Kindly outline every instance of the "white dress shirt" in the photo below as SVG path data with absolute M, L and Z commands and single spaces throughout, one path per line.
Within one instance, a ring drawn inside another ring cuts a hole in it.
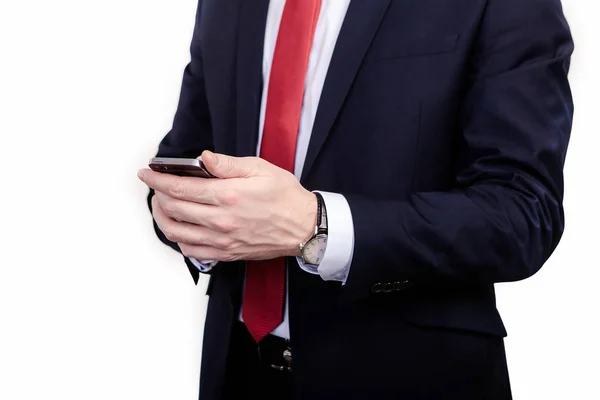
M 294 174 L 300 179 L 322 91 L 335 46 L 349 5 L 351 0 L 323 0 L 311 50 L 305 84 L 305 90 L 297 143 Z M 354 231 L 351 211 L 345 197 L 340 194 L 318 191 L 323 197 L 327 211 L 328 229 L 328 241 L 324 256 L 319 266 L 305 264 L 298 258 L 299 266 L 307 272 L 320 275 L 322 279 L 338 281 L 345 283 L 349 272 L 354 246 Z M 264 44 L 263 65 L 263 80 L 264 84 L 260 114 L 259 135 L 257 154 L 259 154 L 261 146 L 272 63 L 280 24 L 285 6 L 286 0 L 271 0 L 268 12 Z M 289 302 L 286 295 L 284 320 L 271 334 L 289 339 Z M 206 272 L 215 266 L 215 263 L 191 260 L 201 271 Z

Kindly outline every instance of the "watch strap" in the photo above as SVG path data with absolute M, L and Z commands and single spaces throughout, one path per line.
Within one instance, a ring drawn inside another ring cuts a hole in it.
M 327 215 L 325 203 L 323 196 L 319 192 L 315 192 L 317 199 L 318 206 L 317 213 L 317 234 L 327 234 Z

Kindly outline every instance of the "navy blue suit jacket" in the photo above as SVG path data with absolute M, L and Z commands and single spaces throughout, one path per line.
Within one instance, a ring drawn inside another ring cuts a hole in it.
M 571 128 L 573 108 L 567 76 L 573 43 L 558 0 L 353 0 L 338 40 L 323 91 L 301 181 L 307 189 L 342 193 L 347 199 L 353 215 L 355 234 L 354 254 L 347 284 L 331 283 L 302 271 L 292 259 L 288 267 L 291 333 L 294 350 L 294 377 L 300 399 L 339 398 L 481 399 L 496 379 L 496 398 L 509 398 L 503 363 L 502 338 L 506 333 L 495 305 L 493 283 L 522 280 L 537 272 L 553 251 L 563 233 L 563 165 Z M 191 60 L 184 73 L 180 99 L 173 126 L 159 146 L 159 156 L 196 157 L 205 149 L 237 156 L 255 155 L 262 84 L 262 55 L 268 0 L 200 0 L 191 47 Z M 244 262 L 214 268 L 208 290 L 210 296 L 204 340 L 201 399 L 217 399 L 222 388 L 230 334 L 240 306 Z M 198 270 L 188 262 L 190 271 L 197 282 Z M 162 241 L 178 249 L 157 230 Z

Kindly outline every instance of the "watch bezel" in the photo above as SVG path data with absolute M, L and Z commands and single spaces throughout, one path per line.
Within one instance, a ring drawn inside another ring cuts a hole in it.
M 309 247 L 312 242 L 316 242 L 322 240 L 320 239 L 324 239 L 325 243 L 325 245 L 327 244 L 328 236 L 326 233 L 319 233 L 316 235 L 304 244 L 301 249 L 303 262 L 306 264 L 313 265 L 319 265 L 317 264 L 316 264 L 316 260 L 309 260 L 305 255 L 305 251 L 307 247 Z

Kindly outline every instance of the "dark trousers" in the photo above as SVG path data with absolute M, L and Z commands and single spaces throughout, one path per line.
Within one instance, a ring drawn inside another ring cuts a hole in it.
M 364 370 L 365 380 L 356 379 L 342 382 L 340 386 L 322 387 L 317 386 L 293 388 L 292 372 L 275 369 L 271 365 L 284 365 L 283 353 L 287 345 L 284 340 L 270 336 L 262 341 L 259 347 L 254 341 L 243 324 L 239 323 L 235 326 L 232 336 L 227 364 L 225 386 L 223 400 L 243 399 L 280 400 L 294 399 L 294 389 L 299 399 L 364 399 L 373 398 L 413 400 L 419 399 L 444 400 L 511 400 L 511 394 L 503 342 L 500 338 L 465 332 L 455 332 L 443 329 L 427 328 L 406 325 L 399 343 L 416 343 L 418 338 L 430 338 L 433 347 L 432 351 L 436 354 L 435 362 L 427 367 L 422 364 L 414 365 L 414 373 L 406 370 L 394 379 L 392 377 L 395 372 L 391 371 L 390 380 L 384 377 L 384 381 L 376 382 Z M 457 347 L 475 354 L 473 359 L 486 368 L 484 372 L 478 373 L 471 366 L 458 364 L 466 360 L 452 352 L 447 354 L 443 350 L 449 351 L 448 343 L 455 343 Z M 464 379 L 447 376 L 451 364 L 456 364 L 457 369 L 464 372 Z M 340 364 L 338 368 L 344 376 L 351 376 L 352 371 L 345 373 L 346 364 Z M 407 359 L 415 360 L 415 355 L 407 348 L 406 353 Z M 371 343 L 356 351 L 372 348 L 375 344 Z M 422 349 L 418 350 L 428 359 L 433 359 Z M 321 377 L 315 376 L 315 381 L 322 381 Z M 480 351 L 484 361 L 479 360 Z M 294 349 L 292 344 L 292 358 Z
M 223 400 L 255 399 L 268 400 L 280 400 L 293 399 L 292 372 L 274 368 L 273 365 L 283 367 L 287 365 L 282 354 L 289 345 L 284 339 L 269 336 L 261 341 L 260 347 L 249 334 L 244 324 L 236 323 L 232 336 L 227 364 L 227 368 Z

